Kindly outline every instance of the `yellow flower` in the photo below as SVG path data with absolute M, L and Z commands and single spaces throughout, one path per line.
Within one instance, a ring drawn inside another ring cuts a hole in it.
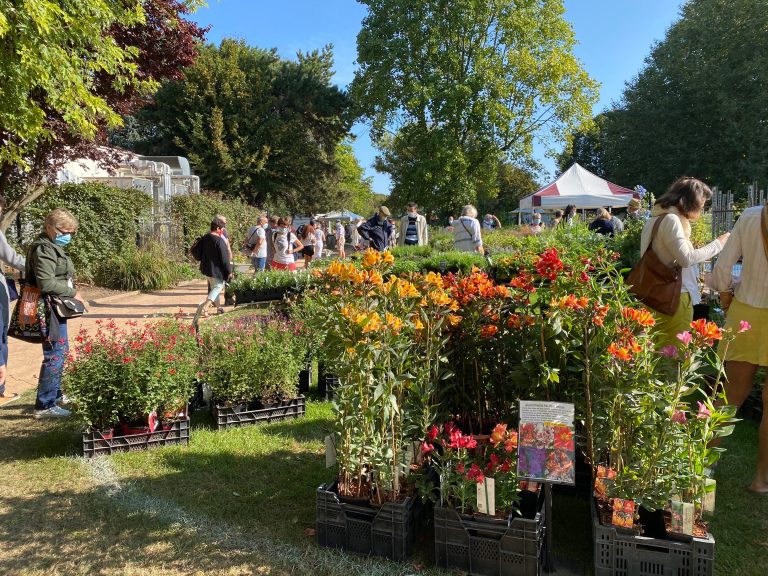
M 402 320 L 388 312 L 385 315 L 387 325 L 395 334 L 399 333 L 402 328 L 403 324 Z
M 367 319 L 367 323 L 363 326 L 363 333 L 366 333 L 378 331 L 381 327 L 381 320 L 378 314 L 374 312 L 369 315 Z
M 440 290 L 433 290 L 428 293 L 430 298 L 433 303 L 439 306 L 445 306 L 451 303 L 451 299 L 444 291 Z
M 397 284 L 397 288 L 398 294 L 401 298 L 416 297 L 420 296 L 419 292 L 414 285 L 414 284 L 406 280 L 398 280 Z
M 356 312 L 355 308 L 350 305 L 344 305 L 341 310 L 341 312 L 342 316 L 348 319 L 354 317 Z
M 447 319 L 449 323 L 451 326 L 455 326 L 459 324 L 462 320 L 461 316 L 460 316 L 453 314 L 448 314 Z
M 381 254 L 370 248 L 366 250 L 362 259 L 362 265 L 367 268 L 370 268 L 378 264 L 381 260 Z
M 424 327 L 423 323 L 421 321 L 417 316 L 414 320 L 414 328 L 417 330 L 422 330 Z
M 354 355 L 355 353 L 355 348 L 353 347 L 350 347 L 346 348 L 346 353 L 349 355 Z
M 430 284 L 441 289 L 443 284 L 441 275 L 434 272 L 430 272 L 425 276 L 424 281 L 428 284 Z
M 376 270 L 367 270 L 362 273 L 364 280 L 369 282 L 374 285 L 378 286 L 383 284 L 383 278 L 380 272 Z
M 388 251 L 382 255 L 382 261 L 387 264 L 395 262 L 394 261 L 394 257 L 392 253 Z

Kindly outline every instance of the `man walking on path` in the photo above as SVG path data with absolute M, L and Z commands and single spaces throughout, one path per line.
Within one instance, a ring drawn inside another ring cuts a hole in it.
M 249 229 L 245 248 L 252 247 L 248 255 L 254 268 L 255 273 L 265 271 L 267 259 L 267 251 L 266 230 L 268 219 L 264 216 L 259 216 L 256 226 Z
M 402 218 L 400 222 L 400 232 L 398 240 L 398 245 L 403 246 L 413 245 L 424 246 L 428 244 L 428 228 L 426 218 L 422 215 L 418 214 L 418 205 L 412 201 L 407 204 L 407 213 Z
M 210 233 L 200 239 L 200 271 L 208 280 L 209 291 L 206 300 L 200 304 L 199 311 L 202 317 L 208 317 L 207 309 L 218 299 L 224 288 L 226 280 L 230 279 L 233 271 L 228 244 L 222 236 L 222 231 L 226 223 L 218 216 L 211 221 Z M 223 312 L 223 308 L 218 308 L 219 313 Z
M 380 206 L 376 215 L 365 222 L 358 227 L 358 232 L 362 238 L 368 241 L 371 248 L 377 251 L 382 252 L 388 248 L 390 237 L 394 232 L 394 226 L 388 222 L 388 218 L 392 215 L 386 206 Z

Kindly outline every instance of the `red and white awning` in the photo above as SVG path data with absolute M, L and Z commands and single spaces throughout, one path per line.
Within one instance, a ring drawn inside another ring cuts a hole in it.
M 533 194 L 521 199 L 519 205 L 520 209 L 544 208 L 561 209 L 571 204 L 579 208 L 591 209 L 602 207 L 625 207 L 633 197 L 640 197 L 633 190 L 611 183 L 590 172 L 575 162 L 571 167 L 561 174 L 558 179 Z

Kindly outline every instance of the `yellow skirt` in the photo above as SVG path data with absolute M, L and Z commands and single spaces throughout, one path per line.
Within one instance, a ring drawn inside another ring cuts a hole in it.
M 689 331 L 691 327 L 690 325 L 693 319 L 693 307 L 690 294 L 682 291 L 679 304 L 677 309 L 673 315 L 667 315 L 645 306 L 654 316 L 656 323 L 654 330 L 656 334 L 656 343 L 658 348 L 670 345 L 681 346 L 681 341 L 677 339 L 676 335 L 685 331 Z
M 730 306 L 726 317 L 725 328 L 730 330 L 735 334 L 735 338 L 728 344 L 727 349 L 723 343 L 717 348 L 721 358 L 725 352 L 725 360 L 748 362 L 748 363 L 759 366 L 768 366 L 768 308 L 759 308 L 753 307 L 734 299 Z M 752 326 L 749 330 L 739 333 L 741 321 L 746 321 Z

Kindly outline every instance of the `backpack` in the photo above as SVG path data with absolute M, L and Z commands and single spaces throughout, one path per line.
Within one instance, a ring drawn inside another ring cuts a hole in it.
M 252 240 L 258 228 L 257 226 L 252 226 L 248 231 L 248 236 L 244 241 L 241 248 L 245 251 L 252 251 L 255 247 L 257 243 Z
M 190 253 L 194 260 L 200 262 L 202 259 L 202 241 L 205 236 L 199 236 L 193 243 L 190 249 Z
M 296 231 L 296 236 L 299 238 L 303 237 L 306 225 L 305 224 L 301 224 Z

